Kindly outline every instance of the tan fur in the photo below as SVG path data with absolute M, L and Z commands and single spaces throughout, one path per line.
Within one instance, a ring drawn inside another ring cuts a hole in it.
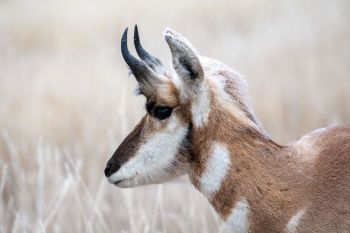
M 297 141 L 284 146 L 277 144 L 261 129 L 246 102 L 245 95 L 245 83 L 241 76 L 217 60 L 199 56 L 196 52 L 191 52 L 192 46 L 187 40 L 181 39 L 181 35 L 168 32 L 166 39 L 174 53 L 178 50 L 183 53 L 173 55 L 173 60 L 188 52 L 190 58 L 198 56 L 193 68 L 199 67 L 200 71 L 196 81 L 187 78 L 184 85 L 193 85 L 192 92 L 184 89 L 175 82 L 176 74 L 169 75 L 169 78 L 153 87 L 153 91 L 146 95 L 148 102 L 154 102 L 155 106 L 159 105 L 170 106 L 174 108 L 173 114 L 180 119 L 183 124 L 189 127 L 188 135 L 179 149 L 174 169 L 179 166 L 184 166 L 194 186 L 200 190 L 200 178 L 207 167 L 212 145 L 216 142 L 226 146 L 230 154 L 230 166 L 227 174 L 222 181 L 220 188 L 209 200 L 212 206 L 225 222 L 238 201 L 244 199 L 249 204 L 248 225 L 249 232 L 255 233 L 287 232 L 287 224 L 300 211 L 300 220 L 295 226 L 295 232 L 350 232 L 350 127 L 336 127 L 314 131 Z M 140 123 L 121 145 L 112 158 L 127 160 L 147 137 L 151 137 L 163 125 L 167 124 L 167 120 L 159 122 L 147 114 Z M 201 94 L 197 89 L 197 82 L 203 82 L 207 89 L 207 96 L 209 103 L 208 118 L 204 125 L 197 126 L 192 124 L 193 116 L 191 110 Z M 181 66 L 181 62 L 175 61 L 175 66 Z M 181 68 L 180 74 L 187 75 Z
M 250 221 L 249 226 L 250 232 L 283 232 L 288 221 L 298 210 L 305 208 L 306 212 L 300 224 L 297 228 L 298 232 L 350 232 L 350 127 L 331 128 L 317 132 L 313 132 L 297 141 L 286 146 L 279 146 L 263 133 L 240 119 L 240 113 L 230 112 L 214 103 L 209 122 L 206 127 L 192 130 L 192 145 L 195 154 L 199 155 L 192 164 L 192 178 L 194 186 L 199 187 L 196 178 L 200 176 L 206 165 L 208 149 L 213 141 L 217 140 L 229 146 L 231 154 L 232 166 L 229 174 L 224 181 L 221 188 L 210 202 L 214 208 L 225 220 L 235 203 L 243 197 L 248 200 L 251 212 L 249 216 Z

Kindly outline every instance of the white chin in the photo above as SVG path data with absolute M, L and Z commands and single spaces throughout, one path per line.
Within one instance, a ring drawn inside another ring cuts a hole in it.
M 113 184 L 120 188 L 128 188 L 138 186 L 138 185 L 131 181 L 132 180 L 126 179 L 115 183 Z
M 135 177 L 133 177 L 121 179 L 115 175 L 113 174 L 107 178 L 109 183 L 121 188 L 126 188 L 139 186 L 144 184 L 143 183 L 142 181 L 141 183 L 139 179 L 135 179 Z

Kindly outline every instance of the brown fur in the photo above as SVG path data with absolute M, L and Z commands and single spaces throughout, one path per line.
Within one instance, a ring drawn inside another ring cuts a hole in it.
M 205 168 L 209 149 L 213 141 L 218 141 L 229 146 L 231 156 L 232 166 L 220 189 L 210 201 L 214 208 L 225 220 L 236 202 L 243 197 L 248 201 L 250 210 L 249 219 L 249 226 L 250 232 L 284 232 L 289 219 L 299 210 L 305 208 L 306 212 L 298 228 L 298 232 L 350 232 L 350 127 L 336 128 L 331 128 L 320 134 L 314 133 L 298 142 L 285 146 L 280 146 L 274 142 L 260 130 L 240 121 L 235 117 L 235 113 L 229 112 L 212 102 L 212 109 L 210 113 L 209 123 L 204 127 L 192 129 L 192 147 L 196 158 L 192 164 L 191 175 L 194 185 L 198 188 L 198 179 Z M 305 158 L 299 154 L 301 150 L 307 156 L 313 156 L 314 161 L 304 162 Z M 304 140 L 307 144 L 303 145 Z
M 350 127 L 335 127 L 320 131 L 315 131 L 290 144 L 283 146 L 276 143 L 261 129 L 245 100 L 244 83 L 240 76 L 217 60 L 199 56 L 186 39 L 171 31 L 167 31 L 165 37 L 172 51 L 174 68 L 189 90 L 181 90 L 176 86 L 172 76 L 162 78 L 153 85 L 140 88 L 147 91 L 143 93 L 152 106 L 168 106 L 174 109 L 173 113 L 184 125 L 188 125 L 188 133 L 178 151 L 177 158 L 172 169 L 179 169 L 188 173 L 194 186 L 200 190 L 200 179 L 208 164 L 208 160 L 213 143 L 219 142 L 227 147 L 230 153 L 230 167 L 221 184 L 220 189 L 209 198 L 210 203 L 225 222 L 237 202 L 243 198 L 249 203 L 248 228 L 250 233 L 272 233 L 285 232 L 287 224 L 294 215 L 300 211 L 304 211 L 295 232 L 350 232 Z M 147 114 L 129 136 L 125 139 L 111 159 L 113 161 L 121 160 L 126 161 L 136 153 L 137 148 L 155 133 L 167 124 L 167 120 L 159 121 Z M 197 83 L 203 83 L 208 88 L 209 116 L 204 125 L 192 125 L 192 106 L 200 93 Z M 181 91 L 191 92 L 188 98 L 181 97 Z M 223 89 L 219 88 L 223 84 Z

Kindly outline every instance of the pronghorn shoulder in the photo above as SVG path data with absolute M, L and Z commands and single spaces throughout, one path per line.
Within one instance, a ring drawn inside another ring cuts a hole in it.
M 304 162 L 311 162 L 316 160 L 319 154 L 323 147 L 322 143 L 319 142 L 324 140 L 324 134 L 325 136 L 330 129 L 330 128 L 325 127 L 323 128 L 319 128 L 307 133 L 301 137 L 301 138 L 294 142 L 290 144 L 291 147 L 295 149 L 296 153 L 295 153 L 297 158 Z
M 341 147 L 344 142 L 350 146 L 350 127 L 344 126 L 346 127 L 329 127 L 319 128 L 312 131 L 304 135 L 298 140 L 290 144 L 294 148 L 296 149 L 297 153 L 297 157 L 305 161 L 311 161 L 317 158 L 325 149 L 329 149 L 335 151 Z

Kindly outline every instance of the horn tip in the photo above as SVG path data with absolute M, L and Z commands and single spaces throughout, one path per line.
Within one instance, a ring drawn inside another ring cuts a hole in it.
M 134 29 L 134 41 L 138 43 L 139 43 L 139 36 L 137 24 L 135 24 Z
M 128 27 L 126 27 L 123 33 L 122 37 L 122 41 L 127 41 L 127 39 Z

